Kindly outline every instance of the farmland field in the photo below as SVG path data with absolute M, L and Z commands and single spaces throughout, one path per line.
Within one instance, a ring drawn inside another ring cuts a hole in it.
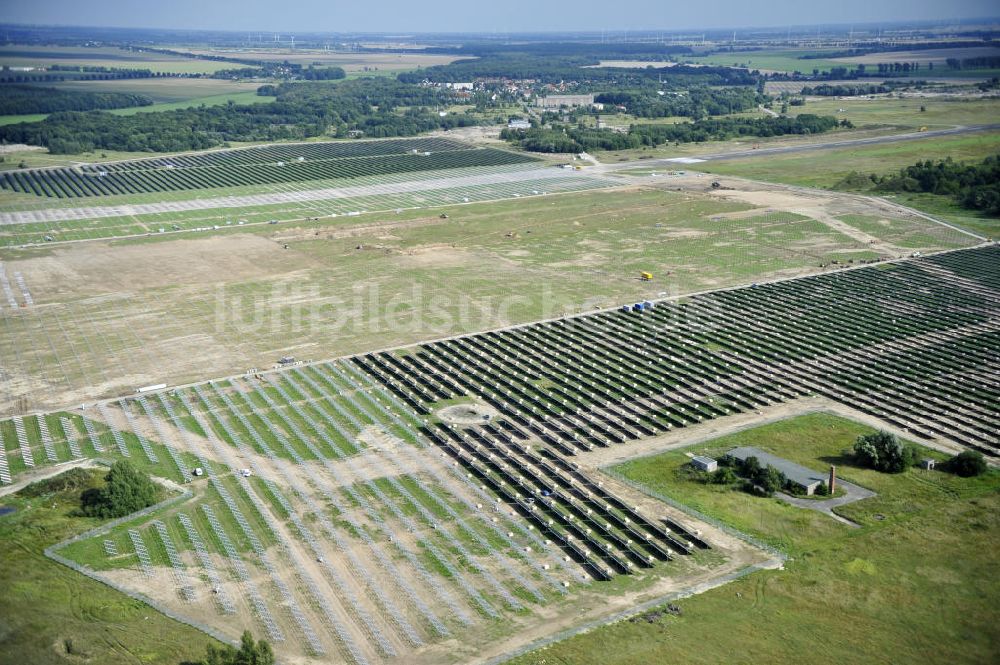
M 995 57 L 1000 55 L 1000 48 L 992 46 L 982 46 L 980 47 L 970 47 L 935 49 L 919 49 L 866 54 L 862 55 L 836 58 L 835 61 L 854 65 L 862 64 L 871 65 L 887 62 L 917 62 L 925 72 L 931 71 L 926 68 L 931 62 L 943 72 L 951 71 L 945 65 L 946 60 L 950 58 L 962 59 L 984 57 Z
M 53 65 L 87 66 L 134 69 L 147 69 L 154 72 L 185 74 L 212 73 L 221 69 L 229 68 L 231 64 L 156 53 L 129 51 L 113 47 L 80 47 L 5 45 L 0 47 L 0 65 L 14 67 L 27 67 L 44 68 Z
M 115 92 L 145 95 L 155 102 L 148 106 L 111 110 L 112 114 L 124 115 L 139 112 L 156 112 L 187 108 L 203 104 L 207 106 L 220 105 L 229 103 L 250 104 L 274 101 L 274 97 L 256 95 L 257 83 L 253 83 L 203 78 L 152 78 L 148 79 L 126 79 L 102 81 L 68 81 L 43 84 L 47 87 L 84 92 Z M 20 122 L 34 122 L 45 119 L 47 114 L 0 116 L 0 124 L 10 124 Z M 80 156 L 74 155 L 76 161 Z
M 78 91 L 107 92 L 117 92 L 146 95 L 155 102 L 153 109 L 159 104 L 189 102 L 225 94 L 255 93 L 259 84 L 252 82 L 241 82 L 226 80 L 202 78 L 155 78 L 153 79 L 133 79 L 102 81 L 68 81 L 52 84 L 59 89 Z M 265 101 L 269 98 L 261 97 Z
M 397 72 L 450 63 L 460 58 L 455 56 L 423 53 L 418 49 L 403 53 L 364 53 L 342 52 L 326 50 L 293 49 L 285 48 L 191 49 L 180 48 L 176 50 L 202 55 L 215 55 L 252 60 L 282 62 L 286 61 L 304 66 L 340 66 L 348 73 Z M 238 65 L 231 63 L 222 63 L 224 67 L 234 67 Z
M 794 72 L 811 72 L 815 68 L 828 72 L 831 67 L 841 66 L 836 60 L 822 58 L 812 59 L 801 59 L 802 55 L 824 54 L 822 49 L 766 49 L 762 50 L 738 51 L 731 53 L 717 53 L 705 56 L 693 56 L 683 55 L 678 58 L 681 62 L 697 64 L 724 66 L 738 66 L 767 71 Z

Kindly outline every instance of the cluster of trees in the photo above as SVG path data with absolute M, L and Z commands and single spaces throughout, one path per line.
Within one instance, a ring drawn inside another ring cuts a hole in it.
M 127 460 L 121 460 L 114 463 L 105 478 L 105 483 L 103 487 L 88 489 L 81 494 L 81 511 L 84 515 L 103 518 L 115 518 L 124 516 L 155 504 L 161 491 L 147 474 L 137 469 Z
M 654 147 L 668 143 L 701 142 L 726 139 L 738 136 L 766 137 L 793 134 L 809 134 L 827 132 L 839 126 L 848 127 L 853 126 L 846 120 L 838 121 L 835 117 L 801 114 L 795 117 L 733 118 L 710 118 L 687 123 L 653 125 L 645 124 L 632 125 L 627 132 L 555 125 L 536 127 L 526 130 L 503 129 L 500 137 L 529 151 L 549 153 L 632 149 L 644 147 Z
M 474 39 L 464 42 L 459 46 L 430 46 L 423 52 L 432 53 L 483 57 L 497 55 L 510 55 L 546 57 L 557 56 L 582 56 L 594 59 L 619 59 L 653 61 L 662 61 L 676 54 L 688 55 L 693 52 L 691 47 L 681 45 L 643 42 L 617 42 L 595 43 L 588 41 L 553 41 L 545 37 L 537 41 L 532 41 L 528 38 L 511 43 L 502 42 L 492 39 L 478 41 Z
M 923 192 L 952 197 L 958 204 L 966 208 L 982 211 L 991 215 L 1000 215 L 1000 155 L 986 157 L 981 163 L 965 164 L 956 162 L 949 158 L 937 161 L 926 160 L 904 168 L 897 174 L 881 177 L 873 174 L 870 178 L 876 189 L 886 191 Z
M 112 109 L 151 105 L 153 101 L 144 95 L 109 92 L 88 92 L 56 89 L 56 88 L 12 84 L 3 86 L 3 94 L 0 98 L 0 115 L 32 114 L 37 113 L 50 113 L 62 111 L 83 111 L 101 109 Z
M 944 464 L 944 469 L 961 477 L 972 477 L 984 474 L 988 468 L 984 457 L 981 452 L 970 450 L 966 450 L 954 456 Z
M 860 436 L 855 442 L 853 449 L 855 461 L 862 466 L 889 473 L 899 473 L 916 463 L 917 452 L 915 447 L 902 444 L 895 435 L 884 431 L 880 431 L 871 434 Z
M 0 72 L 0 83 L 53 83 L 69 80 L 80 81 L 134 79 L 169 77 L 178 75 L 162 72 L 155 72 L 145 69 L 132 69 L 97 67 L 65 66 L 54 65 L 47 70 L 28 72 L 14 72 L 6 65 Z
M 895 74 L 919 71 L 920 67 L 920 62 L 894 62 L 890 63 L 878 63 L 877 68 L 878 74 Z M 933 70 L 933 63 L 928 63 L 929 69 Z
M 992 77 L 992 78 L 981 82 L 977 84 L 978 89 L 983 92 L 986 92 L 990 90 L 995 90 L 1000 88 L 1000 77 Z
M 826 84 L 821 84 L 813 87 L 807 86 L 802 88 L 801 95 L 826 96 L 855 96 L 887 93 L 892 92 L 892 88 L 883 84 L 862 84 L 850 85 L 840 84 L 836 85 Z
M 965 58 L 961 59 L 955 58 L 950 58 L 946 59 L 947 66 L 952 69 L 965 69 L 1000 68 L 1000 56 L 978 56 L 980 57 Z
M 240 648 L 237 649 L 229 645 L 223 645 L 222 647 L 208 646 L 206 657 L 199 661 L 182 663 L 182 665 L 274 665 L 276 661 L 272 648 L 266 640 L 255 641 L 250 631 L 244 631 L 241 637 Z
M 856 441 L 853 448 L 855 461 L 862 466 L 889 473 L 899 473 L 912 466 L 917 462 L 918 450 L 915 446 L 902 444 L 895 435 L 884 431 L 861 436 Z M 983 474 L 989 469 L 984 457 L 979 451 L 965 450 L 942 464 L 940 468 L 961 477 L 973 477 Z
M 355 129 L 370 137 L 408 136 L 440 128 L 448 129 L 473 124 L 473 118 L 450 114 L 443 117 L 430 108 L 450 103 L 451 92 L 404 84 L 390 79 L 345 80 L 334 84 L 302 82 L 263 87 L 263 92 L 278 96 L 274 102 L 248 105 L 232 104 L 120 116 L 95 111 L 54 113 L 40 122 L 14 124 L 0 127 L 0 138 L 9 142 L 45 146 L 54 154 L 72 154 L 100 149 L 107 150 L 164 152 L 205 149 L 230 141 L 259 141 L 300 139 L 328 134 L 344 136 Z
M 763 496 L 772 496 L 776 492 L 786 488 L 789 484 L 787 479 L 783 473 L 771 465 L 762 465 L 757 457 L 751 456 L 742 461 L 730 458 L 724 458 L 724 465 L 711 474 L 710 481 L 719 484 L 730 484 L 737 480 L 736 475 L 742 478 L 741 487 L 744 491 Z
M 548 83 L 557 84 L 568 82 L 625 85 L 639 85 L 646 81 L 664 79 L 668 81 L 710 85 L 754 85 L 758 79 L 745 70 L 722 67 L 695 67 L 682 65 L 660 68 L 629 69 L 597 67 L 599 60 L 589 55 L 555 55 L 544 57 L 521 53 L 489 55 L 477 59 L 461 60 L 445 65 L 434 66 L 411 72 L 405 72 L 398 75 L 400 82 L 419 83 L 425 80 L 438 83 L 473 81 L 477 79 L 529 79 L 544 84 Z
M 700 86 L 684 91 L 660 91 L 648 89 L 638 90 L 633 89 L 602 93 L 595 96 L 595 102 L 612 105 L 624 105 L 629 113 L 635 116 L 645 118 L 656 118 L 678 116 L 698 118 L 739 112 L 753 108 L 768 100 L 766 96 L 760 94 L 752 88 L 742 87 L 716 88 Z
M 210 78 L 225 79 L 244 79 L 267 78 L 318 81 L 337 80 L 346 78 L 346 73 L 341 67 L 318 67 L 310 66 L 306 68 L 291 67 L 286 64 L 268 63 L 259 67 L 246 67 L 218 70 L 212 74 Z

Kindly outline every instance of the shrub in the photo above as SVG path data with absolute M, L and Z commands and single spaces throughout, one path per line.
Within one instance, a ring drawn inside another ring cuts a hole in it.
M 159 494 L 159 489 L 147 474 L 137 469 L 128 460 L 120 460 L 113 465 L 105 478 L 105 487 L 89 489 L 81 493 L 81 510 L 84 515 L 105 518 L 113 518 L 125 516 L 154 504 Z
M 753 479 L 764 491 L 767 496 L 771 496 L 775 492 L 783 488 L 787 482 L 786 478 L 782 472 L 772 466 L 768 465 L 760 470 Z
M 91 474 L 86 470 L 79 468 L 74 468 L 54 477 L 34 482 L 28 485 L 20 492 L 21 496 L 32 498 L 60 492 L 78 490 L 91 484 L 92 480 Z
M 884 431 L 880 431 L 872 434 L 860 436 L 855 443 L 853 449 L 855 459 L 859 464 L 882 472 L 897 473 L 901 472 L 913 464 L 916 458 L 916 449 L 911 446 L 904 446 L 895 435 Z
M 821 481 L 819 485 L 815 490 L 814 494 L 820 496 L 825 496 L 829 495 L 829 489 L 827 484 L 825 481 Z
M 261 640 L 256 642 L 249 631 L 244 631 L 241 640 L 240 648 L 238 650 L 229 645 L 216 646 L 210 644 L 207 648 L 206 658 L 195 663 L 186 663 L 182 665 L 274 665 L 275 659 L 272 649 L 267 641 Z
M 749 456 L 739 466 L 742 475 L 752 479 L 756 474 L 760 472 L 761 468 L 758 458 L 754 456 Z
M 710 480 L 712 484 L 728 485 L 734 483 L 738 478 L 731 468 L 723 466 L 716 469 L 710 476 Z
M 950 459 L 944 466 L 949 471 L 961 477 L 973 477 L 983 474 L 987 469 L 987 465 L 983 455 L 979 451 L 966 450 Z

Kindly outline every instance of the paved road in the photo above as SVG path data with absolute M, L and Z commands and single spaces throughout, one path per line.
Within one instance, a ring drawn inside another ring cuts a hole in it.
M 972 133 L 1000 130 L 1000 123 L 962 126 L 945 129 L 916 132 L 829 142 L 792 145 L 691 156 L 683 158 L 668 158 L 627 162 L 602 165 L 603 169 L 614 171 L 640 166 L 644 167 L 657 166 L 675 168 L 683 162 L 673 161 L 679 159 L 695 159 L 705 161 L 717 161 L 757 157 L 761 156 L 846 148 L 850 147 L 882 144 Z
M 799 507 L 823 513 L 840 522 L 855 528 L 859 527 L 860 525 L 834 513 L 833 508 L 876 496 L 876 493 L 852 483 L 838 478 L 837 484 L 845 493 L 841 496 L 824 500 L 797 497 L 778 491 L 777 496 L 786 502 Z

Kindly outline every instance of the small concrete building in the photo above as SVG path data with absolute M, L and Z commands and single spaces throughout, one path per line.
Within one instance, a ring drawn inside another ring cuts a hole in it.
M 936 464 L 936 460 L 929 458 L 925 458 L 921 460 L 920 465 L 921 468 L 927 470 L 931 470 L 935 469 Z
M 714 472 L 718 467 L 718 461 L 712 458 L 704 456 L 694 456 L 691 460 L 691 464 L 696 470 L 707 472 Z
M 727 452 L 726 457 L 742 461 L 750 457 L 756 457 L 761 466 L 771 466 L 783 473 L 787 480 L 798 487 L 807 495 L 812 495 L 821 484 L 827 480 L 825 475 L 771 454 L 754 447 L 738 447 Z

